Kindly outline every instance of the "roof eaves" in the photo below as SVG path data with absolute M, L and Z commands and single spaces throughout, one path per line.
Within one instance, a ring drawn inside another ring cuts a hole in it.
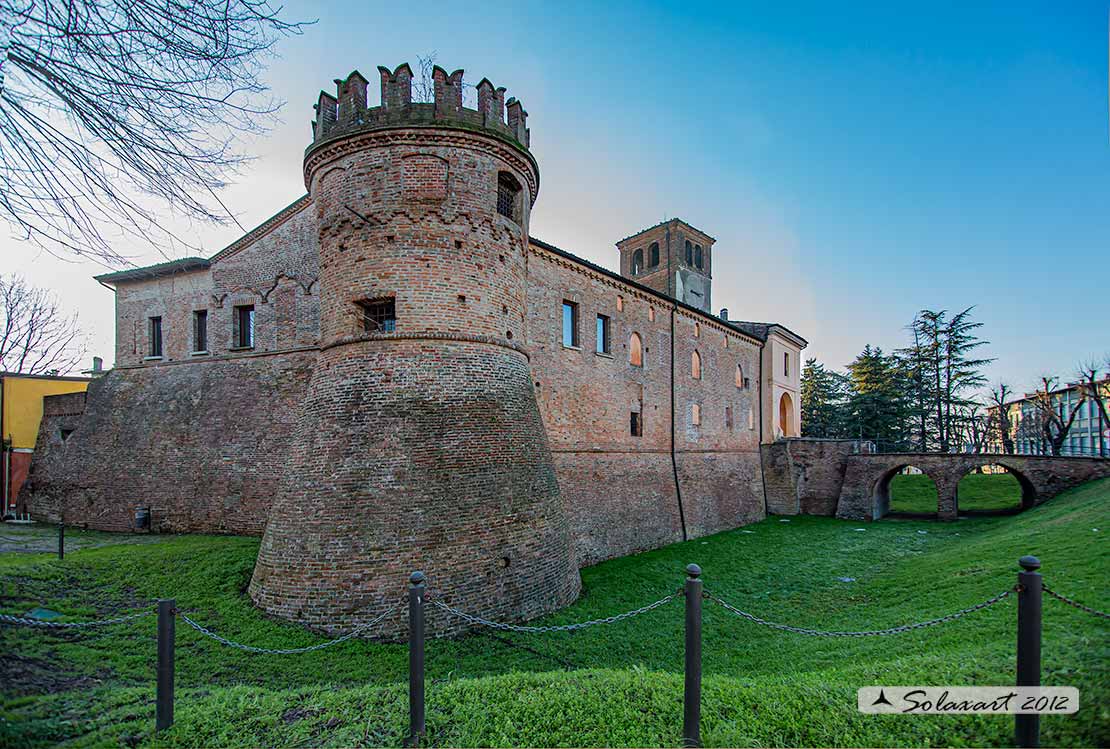
M 560 256 L 580 264 L 590 269 L 659 299 L 678 308 L 701 316 L 708 320 L 728 326 L 728 322 L 719 317 L 680 301 L 672 297 L 628 278 L 535 237 L 529 235 L 529 242 Z M 729 326 L 741 334 L 761 343 L 762 340 L 750 333 L 734 326 Z

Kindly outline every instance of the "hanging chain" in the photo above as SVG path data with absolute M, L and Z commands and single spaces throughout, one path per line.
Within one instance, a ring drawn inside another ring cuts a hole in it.
M 154 610 L 148 610 L 114 618 L 93 621 L 71 622 L 58 622 L 0 614 L 0 624 L 5 624 L 55 629 L 75 629 L 96 627 L 117 624 L 153 615 Z
M 988 600 L 945 616 L 930 620 L 886 629 L 861 631 L 827 631 L 807 628 L 795 627 L 766 620 L 739 609 L 714 595 L 706 593 L 706 597 L 713 601 L 732 613 L 755 623 L 775 629 L 805 635 L 823 637 L 853 637 L 882 636 L 896 634 L 946 623 L 991 606 L 1010 596 L 1013 590 L 1005 590 Z
M 1042 589 L 1052 597 L 1068 605 L 1100 618 L 1110 618 L 1110 613 L 1103 612 L 1084 605 L 1080 603 L 1055 592 L 1042 583 Z
M 570 632 L 601 624 L 612 624 L 642 614 L 649 612 L 670 602 L 680 595 L 681 591 L 676 592 L 645 606 L 613 616 L 576 623 L 561 625 L 537 626 L 516 625 L 489 620 L 454 608 L 436 599 L 430 602 L 435 606 L 474 625 L 479 625 L 503 631 L 514 632 L 533 633 Z
M 337 638 L 310 646 L 299 648 L 286 648 L 282 649 L 257 647 L 236 642 L 221 636 L 194 621 L 178 609 L 177 615 L 190 626 L 205 636 L 227 646 L 253 653 L 272 654 L 282 655 L 304 653 L 324 649 L 351 639 L 375 626 L 390 614 L 395 612 L 399 607 L 395 606 L 386 610 L 376 618 L 365 624 L 359 626 L 347 633 Z

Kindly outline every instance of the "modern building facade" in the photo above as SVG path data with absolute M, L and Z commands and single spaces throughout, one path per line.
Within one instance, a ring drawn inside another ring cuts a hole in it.
M 1061 448 L 1060 455 L 1075 457 L 1110 457 L 1110 428 L 1095 399 L 1085 396 L 1085 386 L 1078 383 L 1069 383 L 1050 392 L 1051 406 L 1063 422 L 1067 422 L 1073 412 L 1078 408 Z M 1023 397 L 1006 403 L 1006 417 L 1015 453 L 1029 455 L 1051 455 L 1053 449 L 1042 432 L 1043 416 L 1035 393 L 1026 393 Z M 1104 403 L 1110 401 L 1110 376 L 1097 382 Z M 990 452 L 1003 452 L 1003 446 L 1000 436 L 995 429 L 989 448 Z M 990 408 L 992 423 L 997 424 L 999 407 Z

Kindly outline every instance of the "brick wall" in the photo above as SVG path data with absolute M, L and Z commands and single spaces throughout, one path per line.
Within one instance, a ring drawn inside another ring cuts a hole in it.
M 469 132 L 399 129 L 325 142 L 307 156 L 306 167 L 320 235 L 321 351 L 290 447 L 290 461 L 267 524 L 249 594 L 262 610 L 325 631 L 350 629 L 400 597 L 409 572 L 421 568 L 428 576 L 430 590 L 452 605 L 498 619 L 533 618 L 574 601 L 580 586 L 566 519 L 523 347 L 528 191 L 522 197 L 518 221 L 497 214 L 497 175 L 508 171 L 520 185 L 536 184 L 534 168 L 518 148 Z M 393 330 L 366 329 L 358 301 L 393 298 L 397 317 Z M 427 626 L 437 634 L 458 631 L 466 624 L 431 609 Z M 405 625 L 397 620 L 386 631 L 400 635 Z
M 261 534 L 280 477 L 289 461 L 291 429 L 315 361 L 316 352 L 309 352 L 170 364 L 113 371 L 90 383 L 84 415 L 44 417 L 26 490 L 34 519 L 56 523 L 64 514 L 67 524 L 108 530 L 127 530 L 134 507 L 151 507 L 156 531 Z M 59 427 L 76 428 L 63 443 Z
M 758 445 L 757 416 L 747 412 L 758 407 L 755 389 L 736 388 L 736 364 L 748 371 L 758 367 L 759 344 L 708 318 L 679 310 L 675 316 L 675 465 L 671 457 L 671 304 L 533 243 L 529 269 L 528 306 L 528 341 L 534 386 L 550 443 L 580 565 L 682 540 L 679 493 L 689 536 L 705 535 L 762 518 L 764 513 Z M 562 301 L 579 305 L 579 348 L 566 348 L 562 341 Z M 610 355 L 597 353 L 597 315 L 610 317 Z M 634 332 L 644 340 L 643 367 L 629 363 L 629 340 Z M 631 412 L 642 413 L 643 435 L 631 435 Z M 690 369 L 695 349 L 701 358 L 702 377 L 695 380 Z M 692 405 L 701 408 L 701 425 L 692 424 Z M 731 428 L 725 409 L 731 409 Z
M 835 515 L 849 455 L 854 452 L 854 440 L 781 439 L 773 443 L 763 445 L 763 473 L 766 484 L 768 511 L 774 514 L 808 514 L 830 516 Z
M 150 359 L 149 318 L 162 317 L 163 362 L 189 361 L 207 356 L 242 355 L 316 345 L 319 339 L 318 262 L 315 215 L 308 200 L 301 200 L 214 258 L 210 269 L 177 273 L 151 279 L 120 282 L 116 286 L 116 367 L 158 364 Z M 255 307 L 254 347 L 249 350 L 236 350 L 234 309 L 241 304 Z M 199 310 L 207 310 L 207 354 L 197 354 L 192 315 Z

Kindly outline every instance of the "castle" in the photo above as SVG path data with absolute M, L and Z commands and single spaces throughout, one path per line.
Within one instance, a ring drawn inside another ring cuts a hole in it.
M 320 92 L 304 165 L 305 195 L 211 258 L 191 258 L 98 276 L 116 295 L 116 367 L 91 385 L 83 407 L 57 417 L 71 420 L 64 439 L 44 425 L 29 487 L 34 517 L 109 530 L 128 529 L 137 507 L 150 508 L 155 531 L 262 534 L 249 594 L 261 610 L 321 630 L 344 630 L 371 617 L 382 600 L 397 597 L 411 569 L 422 569 L 450 603 L 493 619 L 524 620 L 555 610 L 577 598 L 580 566 L 757 521 L 767 513 L 759 444 L 798 433 L 800 352 L 807 342 L 781 325 L 736 321 L 710 311 L 714 238 L 676 218 L 618 241 L 619 275 L 529 235 L 529 217 L 541 180 L 522 104 L 484 78 L 477 86 L 477 109 L 463 107 L 462 71 L 433 70 L 434 102 L 413 102 L 411 68 L 380 69 L 381 104 L 368 107 L 368 81 L 357 71 L 337 83 L 336 96 Z M 432 612 L 428 627 L 442 633 L 459 627 Z

